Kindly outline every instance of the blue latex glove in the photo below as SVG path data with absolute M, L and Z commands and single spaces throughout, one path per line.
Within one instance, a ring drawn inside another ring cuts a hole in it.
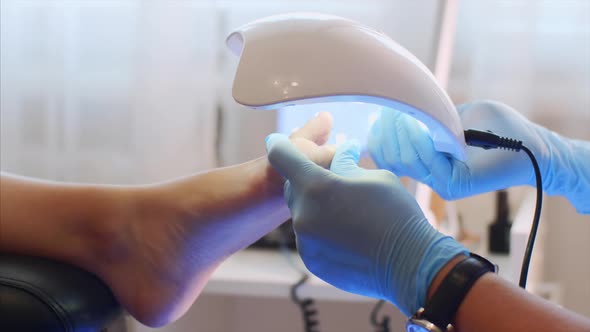
M 360 150 L 359 144 L 348 142 L 338 147 L 329 171 L 315 164 L 297 150 L 284 135 L 274 134 L 267 138 L 268 158 L 273 167 L 288 180 L 285 185 L 285 198 L 290 208 L 297 240 L 297 248 L 307 268 L 318 277 L 339 288 L 354 293 L 388 300 L 398 306 L 403 313 L 410 315 L 424 305 L 428 288 L 437 272 L 454 257 L 468 252 L 453 239 L 438 232 L 429 224 L 413 197 L 406 191 L 394 174 L 385 170 L 365 170 L 357 166 Z
M 403 113 L 391 110 L 383 110 L 381 116 L 375 123 L 369 136 L 368 149 L 379 168 L 390 170 L 401 176 L 408 176 L 426 184 L 445 199 L 456 199 L 519 185 L 535 185 L 534 171 L 530 161 L 524 152 L 516 152 L 497 149 L 485 150 L 474 147 L 467 147 L 467 160 L 462 162 L 435 150 L 428 132 L 413 118 Z M 590 213 L 590 142 L 567 139 L 531 122 L 509 106 L 497 102 L 483 101 L 458 106 L 458 110 L 464 129 L 490 130 L 496 134 L 520 140 L 533 152 L 540 165 L 544 190 L 549 194 L 556 194 L 566 196 L 580 213 Z

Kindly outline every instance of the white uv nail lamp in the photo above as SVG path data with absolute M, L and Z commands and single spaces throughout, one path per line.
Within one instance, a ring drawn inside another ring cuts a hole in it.
M 465 160 L 465 142 L 461 123 L 453 103 L 426 66 L 407 50 L 385 35 L 359 23 L 335 16 L 311 13 L 294 13 L 268 17 L 248 23 L 231 33 L 226 40 L 228 48 L 240 58 L 233 84 L 233 97 L 238 103 L 254 109 L 274 109 L 303 107 L 310 104 L 343 102 L 376 105 L 389 108 L 409 114 L 424 124 L 430 132 L 436 150 L 447 153 L 460 160 Z

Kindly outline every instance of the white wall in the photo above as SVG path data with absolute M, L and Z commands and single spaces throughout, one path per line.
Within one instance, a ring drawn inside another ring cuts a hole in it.
M 286 299 L 276 299 L 249 297 L 237 298 L 233 297 L 205 295 L 199 298 L 187 314 L 176 322 L 162 329 L 151 329 L 131 321 L 127 322 L 131 332 L 146 332 L 151 331 L 174 332 L 272 332 L 297 332 L 304 331 L 300 312 L 297 306 Z M 348 303 L 324 301 L 318 301 L 317 306 L 319 314 L 320 327 L 322 332 L 349 332 L 376 331 L 369 323 L 370 313 L 373 307 L 373 303 Z M 391 305 L 387 305 L 384 309 L 380 311 L 379 318 L 384 314 L 391 316 L 391 331 L 404 331 L 405 317 Z

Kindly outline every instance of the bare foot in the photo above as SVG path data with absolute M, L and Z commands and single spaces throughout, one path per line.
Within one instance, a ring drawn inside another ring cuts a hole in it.
M 121 190 L 116 202 L 121 208 L 114 211 L 112 218 L 101 225 L 103 241 L 97 254 L 100 264 L 90 264 L 98 275 L 110 286 L 119 301 L 131 315 L 144 324 L 154 327 L 161 326 L 177 319 L 186 312 L 202 290 L 212 272 L 226 257 L 251 244 L 286 220 L 289 214 L 282 197 L 283 180 L 270 166 L 265 157 L 243 164 L 199 174 L 162 184 Z M 298 148 L 316 162 L 328 167 L 334 152 L 334 147 L 319 146 L 327 142 L 333 118 L 324 112 L 311 120 L 291 137 Z

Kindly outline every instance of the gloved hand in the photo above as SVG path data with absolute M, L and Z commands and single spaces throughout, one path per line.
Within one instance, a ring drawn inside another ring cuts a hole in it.
M 462 162 L 435 150 L 428 132 L 413 118 L 400 112 L 385 109 L 374 124 L 369 137 L 368 148 L 378 167 L 392 171 L 399 176 L 408 176 L 428 185 L 444 199 L 456 199 L 519 185 L 535 185 L 534 171 L 531 163 L 525 153 L 497 149 L 485 150 L 474 147 L 467 147 L 467 160 Z M 495 134 L 520 140 L 533 152 L 539 163 L 545 191 L 549 194 L 559 194 L 567 197 L 580 213 L 590 213 L 590 143 L 564 138 L 531 122 L 509 106 L 497 102 L 483 101 L 458 106 L 458 112 L 464 129 L 490 130 Z
M 347 142 L 337 149 L 329 171 L 315 164 L 297 150 L 284 135 L 274 134 L 267 138 L 268 159 L 274 168 L 288 180 L 285 184 L 285 198 L 290 209 L 297 240 L 297 248 L 307 268 L 318 277 L 337 287 L 350 292 L 391 301 L 408 316 L 424 305 L 428 288 L 437 272 L 451 259 L 461 253 L 466 254 L 466 250 L 453 239 L 438 232 L 427 221 L 415 200 L 405 189 L 394 174 L 385 170 L 367 170 L 357 167 L 360 151 L 359 144 Z

